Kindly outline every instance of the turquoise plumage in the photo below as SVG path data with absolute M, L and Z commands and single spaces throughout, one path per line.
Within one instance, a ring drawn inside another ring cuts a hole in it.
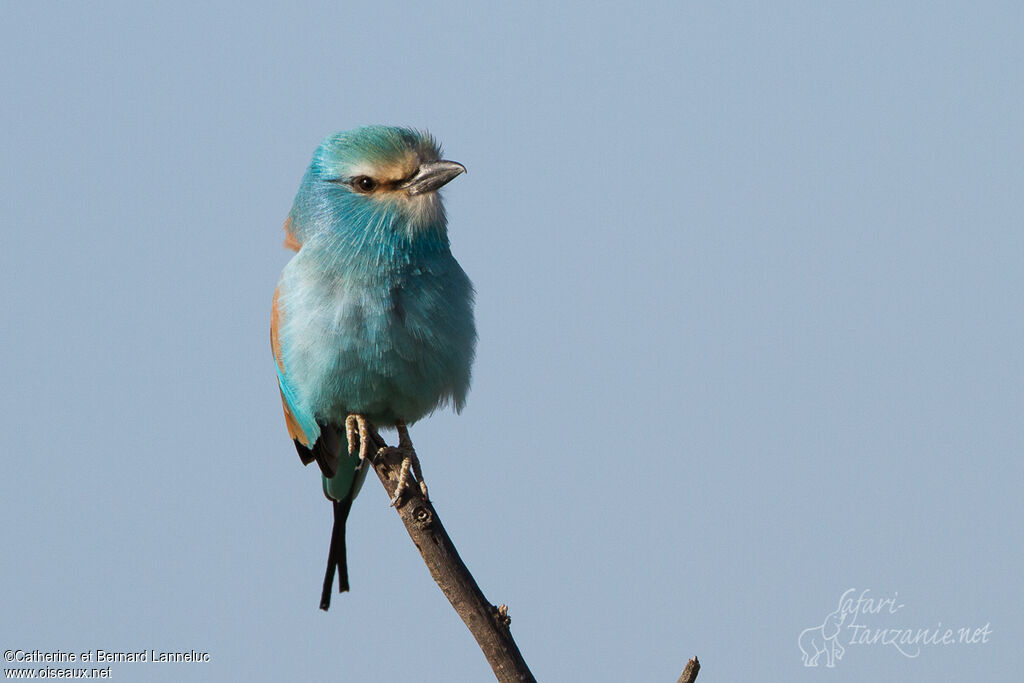
M 472 283 L 450 252 L 445 213 L 437 190 L 465 170 L 459 163 L 441 160 L 438 144 L 428 134 L 405 128 L 370 126 L 329 136 L 319 146 L 301 184 L 285 226 L 285 245 L 298 252 L 285 267 L 274 296 L 271 339 L 288 430 L 305 465 L 316 460 L 322 472 L 323 491 L 334 506 L 335 522 L 320 608 L 328 609 L 335 567 L 339 576 L 339 592 L 348 589 L 343 531 L 348 511 L 367 471 L 366 461 L 346 448 L 349 417 L 381 427 L 399 427 L 403 447 L 412 451 L 405 427 L 448 403 L 459 412 L 465 403 L 476 342 Z

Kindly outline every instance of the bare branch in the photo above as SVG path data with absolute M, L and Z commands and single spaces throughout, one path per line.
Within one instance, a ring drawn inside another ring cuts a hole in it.
M 510 632 L 507 605 L 495 606 L 488 602 L 460 557 L 431 503 L 422 496 L 417 485 L 407 488 L 396 508 L 402 521 L 424 560 L 433 578 L 471 632 L 491 666 L 498 681 L 503 683 L 535 681 Z M 403 457 L 399 451 L 385 450 L 373 459 L 373 466 L 389 497 L 393 496 L 397 486 Z M 369 435 L 373 442 L 371 452 L 376 452 L 387 445 L 375 430 Z
M 699 661 L 695 655 L 693 658 L 689 660 L 683 671 L 677 681 L 677 683 L 692 683 L 696 680 L 700 667 Z

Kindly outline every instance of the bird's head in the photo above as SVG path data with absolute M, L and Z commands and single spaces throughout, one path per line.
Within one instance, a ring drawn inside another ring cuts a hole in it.
M 410 239 L 423 232 L 444 232 L 445 216 L 437 190 L 467 170 L 460 163 L 441 159 L 440 147 L 429 133 L 398 127 L 368 126 L 330 135 L 321 144 L 315 153 L 304 184 L 317 197 L 321 216 L 326 211 L 336 223 L 359 230 L 401 231 Z

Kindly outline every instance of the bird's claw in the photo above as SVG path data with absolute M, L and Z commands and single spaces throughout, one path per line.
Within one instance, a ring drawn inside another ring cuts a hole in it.
M 391 447 L 380 451 L 399 452 L 403 457 L 399 473 L 399 479 L 390 502 L 390 506 L 396 506 L 411 487 L 411 481 L 415 480 L 424 499 L 429 502 L 428 488 L 424 481 L 418 458 L 413 448 Z
M 396 426 L 399 434 L 399 445 L 391 450 L 402 454 L 403 458 L 399 474 L 399 480 L 396 486 L 394 494 L 390 502 L 390 506 L 396 506 L 409 488 L 410 470 L 417 482 L 423 498 L 429 502 L 428 490 L 424 480 L 418 457 L 414 449 L 405 424 L 399 422 Z
M 369 456 L 370 439 L 369 432 L 370 428 L 368 420 L 362 414 L 349 414 L 346 419 L 346 433 L 349 456 L 354 455 L 358 445 L 358 454 L 361 461 L 363 461 Z
M 417 482 L 423 497 L 429 502 L 428 490 L 424 480 L 418 458 L 404 423 L 399 422 L 396 426 L 399 434 L 399 444 L 395 447 L 381 447 L 374 456 L 379 457 L 386 452 L 396 452 L 403 456 L 398 483 L 390 502 L 391 507 L 397 505 L 410 486 L 410 471 Z M 358 450 L 359 460 L 366 460 L 369 456 L 370 441 L 370 422 L 362 414 L 349 414 L 346 419 L 346 433 L 349 455 L 354 455 Z
M 411 458 L 408 454 L 403 457 L 399 474 L 399 479 L 393 496 L 390 501 L 390 506 L 395 507 L 398 503 L 408 487 L 408 477 L 411 465 Z M 399 451 L 406 451 L 407 449 L 399 447 L 392 450 Z

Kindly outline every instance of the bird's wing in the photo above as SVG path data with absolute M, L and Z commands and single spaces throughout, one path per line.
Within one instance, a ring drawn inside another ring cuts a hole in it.
M 316 461 L 324 476 L 330 479 L 338 473 L 339 459 L 344 452 L 347 456 L 347 440 L 333 426 L 317 421 L 313 413 L 299 400 L 288 378 L 284 360 L 284 351 L 280 334 L 280 329 L 287 313 L 280 301 L 281 286 L 279 284 L 274 295 L 271 319 L 271 345 L 276 367 L 287 430 L 294 443 L 301 461 L 306 465 Z
M 286 425 L 289 435 L 293 440 L 304 464 L 308 464 L 315 459 L 312 451 L 321 435 L 321 428 L 310 411 L 306 410 L 297 399 L 295 392 L 288 379 L 284 362 L 284 356 L 280 332 L 281 325 L 286 314 L 280 303 L 280 284 L 274 294 L 272 309 L 270 334 L 272 352 L 274 356 Z

